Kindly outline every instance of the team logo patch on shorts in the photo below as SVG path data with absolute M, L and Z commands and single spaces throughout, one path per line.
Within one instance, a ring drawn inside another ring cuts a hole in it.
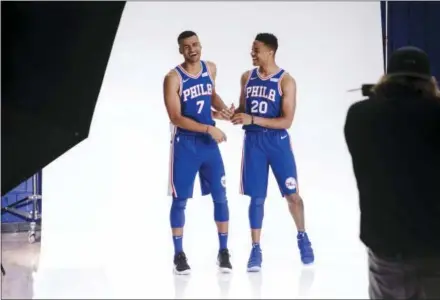
M 225 176 L 222 176 L 221 181 L 222 186 L 225 188 L 226 188 L 226 180 Z
M 297 188 L 297 183 L 295 178 L 291 177 L 287 178 L 285 182 L 285 186 L 290 190 L 293 190 Z

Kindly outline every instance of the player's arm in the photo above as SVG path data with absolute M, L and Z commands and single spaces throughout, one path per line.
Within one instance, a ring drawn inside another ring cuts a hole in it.
M 237 109 L 236 108 L 235 113 L 244 113 L 245 111 L 245 92 L 244 88 L 248 79 L 250 75 L 250 71 L 248 70 L 242 74 L 240 81 L 240 90 L 239 105 Z
M 282 116 L 277 118 L 272 118 L 254 117 L 254 123 L 263 127 L 275 129 L 287 129 L 291 127 L 293 120 L 296 107 L 296 83 L 293 77 L 288 74 L 283 76 L 281 83 L 281 88 L 283 93 L 282 102 Z
M 181 111 L 180 97 L 179 96 L 180 80 L 178 76 L 175 71 L 170 71 L 165 77 L 163 85 L 163 91 L 165 104 L 170 121 L 176 126 L 188 130 L 198 132 L 208 132 L 209 128 L 209 125 L 202 124 L 195 121 L 186 117 L 182 116 Z
M 214 82 L 212 94 L 212 98 L 211 103 L 212 107 L 218 112 L 222 111 L 223 110 L 227 110 L 228 108 L 223 101 L 219 95 L 217 94 L 215 86 L 215 82 L 217 73 L 217 68 L 214 62 L 207 61 L 208 68 L 208 72 L 210 72 L 211 77 Z M 213 114 L 214 118 L 220 114 L 214 113 Z

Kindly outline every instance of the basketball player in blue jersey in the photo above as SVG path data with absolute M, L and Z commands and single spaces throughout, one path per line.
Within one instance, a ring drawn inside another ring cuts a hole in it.
M 232 124 L 242 124 L 245 133 L 242 166 L 241 193 L 251 197 L 249 209 L 249 217 L 253 244 L 247 268 L 249 272 L 257 272 L 261 269 L 262 259 L 262 252 L 260 246 L 260 238 L 264 212 L 264 205 L 267 193 L 269 165 L 271 167 L 282 195 L 287 201 L 289 209 L 298 230 L 297 239 L 301 259 L 304 264 L 314 263 L 314 254 L 309 239 L 305 231 L 304 210 L 303 202 L 298 192 L 297 175 L 295 160 L 288 131 L 293 121 L 296 103 L 296 84 L 294 79 L 284 70 L 276 65 L 275 56 L 278 46 L 278 40 L 273 34 L 261 33 L 256 36 L 251 53 L 253 65 L 258 67 L 244 73 L 241 78 L 240 104 L 232 118 Z
M 175 128 L 175 132 L 171 142 L 170 165 L 170 192 L 172 199 L 170 218 L 175 253 L 174 258 L 174 270 L 176 274 L 189 274 L 191 270 L 184 251 L 182 241 L 187 200 L 193 196 L 194 181 L 198 172 L 200 179 L 202 194 L 206 195 L 211 194 L 214 204 L 214 218 L 217 226 L 219 241 L 218 264 L 222 272 L 228 272 L 232 270 L 229 251 L 227 247 L 229 216 L 229 209 L 226 195 L 225 172 L 222 157 L 217 144 L 227 140 L 225 135 L 215 124 L 213 117 L 229 120 L 232 115 L 231 111 L 217 94 L 215 89 L 216 67 L 214 63 L 200 60 L 201 54 L 201 45 L 197 35 L 191 31 L 184 31 L 178 37 L 179 50 L 184 58 L 184 63 L 176 67 L 167 74 L 164 80 L 164 98 L 167 111 L 171 122 Z

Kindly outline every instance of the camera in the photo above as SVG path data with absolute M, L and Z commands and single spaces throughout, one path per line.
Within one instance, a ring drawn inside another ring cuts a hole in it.
M 374 86 L 374 84 L 363 84 L 361 88 L 362 92 L 362 96 L 366 97 L 370 97 L 372 94 L 372 89 Z

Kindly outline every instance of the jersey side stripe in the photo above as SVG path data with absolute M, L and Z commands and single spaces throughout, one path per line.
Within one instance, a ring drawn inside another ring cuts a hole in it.
M 177 198 L 178 196 L 173 180 L 174 162 L 174 140 L 177 128 L 174 125 L 173 130 L 173 131 L 171 135 L 170 152 L 169 165 L 169 178 L 168 191 L 168 195 Z

